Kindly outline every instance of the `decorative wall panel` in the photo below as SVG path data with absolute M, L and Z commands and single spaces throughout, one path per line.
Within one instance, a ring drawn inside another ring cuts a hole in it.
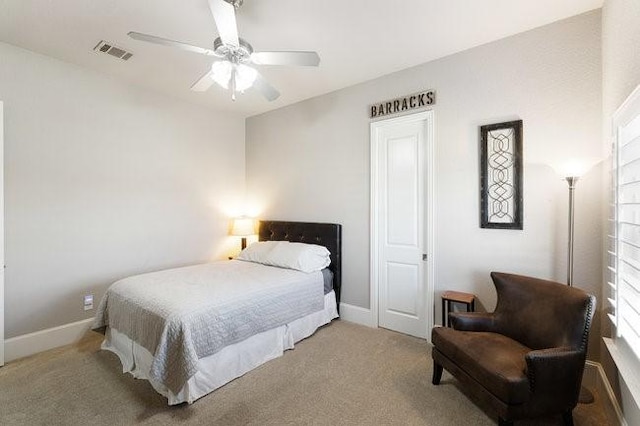
M 480 148 L 481 156 L 481 228 L 512 229 L 523 229 L 522 165 L 522 120 L 481 126 L 481 144 Z

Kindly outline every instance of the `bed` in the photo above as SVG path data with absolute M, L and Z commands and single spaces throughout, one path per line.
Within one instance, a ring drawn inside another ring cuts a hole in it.
M 93 328 L 106 334 L 101 348 L 116 353 L 124 370 L 137 378 L 148 380 L 155 390 L 167 398 L 169 405 L 192 402 L 266 362 L 282 355 L 285 350 L 293 348 L 295 343 L 311 335 L 320 327 L 337 318 L 341 286 L 341 224 L 301 222 L 260 221 L 258 234 L 260 243 L 254 247 L 279 246 L 298 246 L 326 251 L 331 263 L 323 270 L 301 271 L 247 261 L 243 251 L 244 260 L 233 260 L 196 265 L 129 277 L 114 283 L 108 290 L 99 306 Z M 302 243 L 307 245 L 283 243 L 279 242 Z

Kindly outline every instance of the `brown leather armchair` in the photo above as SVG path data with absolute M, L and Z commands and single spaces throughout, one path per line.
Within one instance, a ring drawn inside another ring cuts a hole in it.
M 465 391 L 481 406 L 491 414 L 498 416 L 500 425 L 512 425 L 514 420 L 552 415 L 562 415 L 565 425 L 573 425 L 572 409 L 577 405 L 586 357 L 588 336 L 596 304 L 595 297 L 575 288 L 559 283 L 517 275 L 493 272 L 491 276 L 497 291 L 498 301 L 494 313 L 450 313 L 453 328 L 435 327 L 432 331 L 433 385 L 439 385 L 444 368 L 458 379 Z

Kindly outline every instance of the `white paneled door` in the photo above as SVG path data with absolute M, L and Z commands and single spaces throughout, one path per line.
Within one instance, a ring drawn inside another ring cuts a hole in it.
M 433 322 L 433 296 L 430 263 L 432 259 L 430 223 L 431 215 L 431 182 L 430 163 L 433 140 L 433 112 L 427 112 L 371 123 L 372 151 L 372 272 L 372 308 L 375 309 L 377 296 L 378 326 L 419 337 L 426 338 Z
M 4 174 L 3 167 L 4 162 L 3 155 L 4 151 L 3 110 L 3 104 L 0 100 L 0 366 L 4 365 L 4 183 L 3 178 Z

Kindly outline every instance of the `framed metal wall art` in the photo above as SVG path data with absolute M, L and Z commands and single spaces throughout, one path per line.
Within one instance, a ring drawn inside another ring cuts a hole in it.
M 523 229 L 523 200 L 522 189 L 523 183 L 522 172 L 522 120 L 480 126 L 481 180 L 480 186 L 481 198 L 480 218 L 481 228 L 508 229 Z

